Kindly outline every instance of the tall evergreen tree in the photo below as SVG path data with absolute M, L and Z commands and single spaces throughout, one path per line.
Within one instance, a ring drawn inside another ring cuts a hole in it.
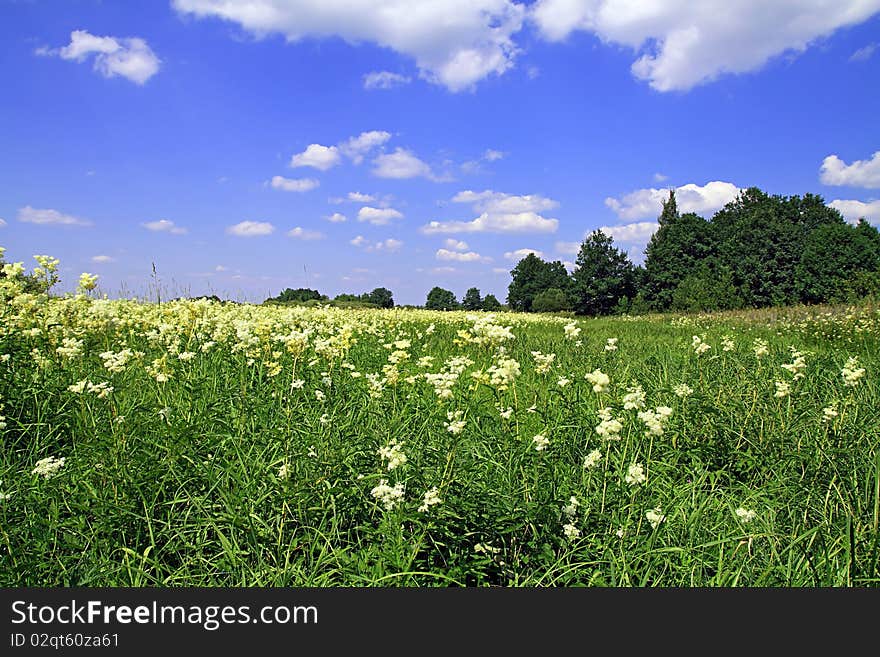
M 482 309 L 482 301 L 479 288 L 473 287 L 467 290 L 462 300 L 462 308 L 465 310 L 478 310 Z
M 551 288 L 559 288 L 567 293 L 570 287 L 570 280 L 564 266 L 561 261 L 546 262 L 531 252 L 518 263 L 511 272 L 512 278 L 508 291 L 507 302 L 511 310 L 528 312 L 532 310 L 532 303 L 538 294 Z
M 631 299 L 634 294 L 634 268 L 626 254 L 614 247 L 612 238 L 600 230 L 595 230 L 582 242 L 576 261 L 576 267 L 572 275 L 572 293 L 574 310 L 577 314 L 600 315 L 611 313 L 623 298 Z

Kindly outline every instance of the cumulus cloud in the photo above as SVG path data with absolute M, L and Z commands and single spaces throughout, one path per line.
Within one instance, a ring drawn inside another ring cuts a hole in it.
M 247 221 L 243 221 L 239 223 L 226 228 L 226 233 L 238 237 L 250 237 L 265 236 L 274 232 L 275 228 L 270 222 Z
M 310 144 L 303 152 L 293 155 L 290 162 L 290 166 L 294 168 L 299 167 L 312 167 L 320 170 L 325 171 L 337 165 L 342 160 L 337 146 L 325 146 L 318 144 Z
M 320 184 L 318 180 L 310 178 L 296 179 L 290 179 L 276 175 L 271 179 L 270 183 L 272 188 L 284 191 L 293 192 L 305 192 L 317 188 Z
M 463 241 L 452 238 L 448 238 L 443 242 L 446 248 L 458 251 L 466 251 L 469 247 L 467 243 Z
M 37 209 L 30 206 L 26 206 L 19 209 L 17 217 L 20 222 L 42 225 L 91 226 L 91 221 L 81 219 L 74 216 L 65 214 L 53 209 Z
M 393 238 L 389 238 L 385 240 L 373 241 L 367 239 L 359 235 L 348 242 L 352 245 L 359 248 L 363 248 L 367 252 L 377 252 L 381 251 L 390 252 L 396 252 L 403 246 L 403 242 Z
M 765 0 L 703 0 L 699 2 L 634 2 L 630 0 L 540 0 L 532 7 L 531 16 L 544 38 L 558 42 L 578 30 L 590 32 L 606 43 L 622 44 L 641 54 L 632 64 L 632 73 L 658 91 L 686 90 L 726 74 L 757 70 L 773 57 L 785 53 L 798 53 L 840 28 L 861 23 L 880 10 L 877 0 L 793 0 L 769 2 Z
M 548 233 L 556 232 L 558 225 L 558 219 L 545 217 L 538 213 L 558 207 L 557 201 L 537 195 L 527 195 L 519 196 L 488 190 L 481 192 L 466 190 L 454 195 L 452 202 L 471 204 L 475 212 L 481 213 L 478 217 L 470 221 L 433 221 L 422 227 L 422 233 L 429 234 L 479 232 L 508 233 L 525 233 L 529 232 Z
M 507 155 L 504 152 L 492 149 L 488 149 L 483 152 L 479 159 L 467 161 L 461 164 L 461 169 L 466 173 L 479 173 L 483 172 L 483 164 L 497 161 L 502 159 Z
M 315 0 L 172 0 L 177 12 L 201 18 L 218 18 L 235 23 L 257 37 L 281 33 L 290 43 L 309 38 L 339 37 L 352 44 L 367 42 L 388 48 L 413 59 L 422 78 L 441 85 L 454 92 L 470 89 L 479 81 L 490 75 L 500 75 L 512 67 L 518 50 L 512 36 L 521 29 L 526 11 L 525 5 L 509 0 L 445 0 L 441 2 L 412 2 L 408 0 L 359 0 L 351 2 L 319 2 Z
M 530 254 L 533 254 L 539 258 L 543 258 L 544 254 L 543 251 L 525 248 L 522 248 L 517 250 L 504 253 L 504 258 L 513 261 L 517 261 L 521 260 Z
M 835 200 L 828 204 L 831 207 L 838 210 L 850 223 L 856 223 L 860 218 L 864 218 L 873 225 L 880 226 L 880 200 L 875 200 L 867 203 L 855 200 Z
M 615 242 L 626 243 L 647 243 L 659 226 L 658 222 L 650 221 L 644 221 L 614 226 L 603 226 L 598 229 L 613 238 Z
M 374 167 L 372 171 L 374 175 L 382 178 L 401 179 L 406 179 L 418 177 L 423 177 L 433 180 L 439 180 L 432 171 L 430 166 L 408 150 L 399 147 L 392 153 L 382 153 L 373 160 Z
M 337 212 L 325 217 L 325 220 L 332 223 L 342 223 L 347 221 L 347 217 L 343 214 Z
M 491 262 L 491 258 L 472 251 L 468 252 L 460 252 L 441 248 L 436 251 L 435 255 L 436 259 L 440 260 L 466 262 Z
M 116 260 L 112 257 L 107 255 L 96 255 L 91 257 L 91 262 L 98 264 L 103 264 L 113 262 Z
M 870 160 L 858 160 L 848 165 L 836 155 L 829 155 L 824 159 L 820 169 L 820 180 L 823 184 L 837 186 L 848 186 L 875 189 L 880 188 L 880 151 L 875 151 Z
M 371 202 L 376 200 L 375 197 L 369 194 L 365 194 L 358 192 L 349 192 L 347 195 L 347 200 L 353 202 L 357 202 L 366 203 Z
M 580 248 L 581 244 L 580 242 L 575 242 L 557 241 L 555 244 L 555 248 L 558 253 L 569 255 L 574 255 L 578 253 Z
M 155 232 L 167 232 L 171 234 L 180 235 L 185 234 L 189 231 L 185 228 L 177 226 L 173 221 L 165 219 L 148 222 L 141 224 L 145 229 Z
M 701 214 L 715 211 L 736 198 L 740 190 L 730 182 L 713 181 L 701 186 L 692 183 L 675 188 L 679 212 L 693 212 Z M 605 199 L 605 204 L 617 214 L 620 219 L 629 220 L 660 216 L 662 202 L 669 197 L 669 189 L 646 188 L 634 191 L 619 199 L 610 197 Z
M 400 74 L 387 71 L 375 71 L 364 74 L 363 81 L 363 88 L 369 90 L 386 90 L 405 85 L 411 82 L 411 78 Z
M 362 132 L 358 137 L 352 137 L 338 146 L 339 150 L 351 159 L 356 165 L 363 161 L 365 155 L 377 147 L 381 146 L 391 138 L 391 134 L 385 131 L 374 131 Z
M 107 78 L 120 76 L 140 85 L 144 84 L 159 71 L 161 62 L 143 38 L 123 38 L 93 35 L 83 29 L 71 32 L 69 45 L 59 48 L 38 48 L 36 54 L 46 56 L 57 56 L 63 59 L 82 62 L 94 55 L 93 68 Z
M 293 238 L 303 240 L 314 240 L 323 239 L 324 235 L 320 232 L 306 229 L 300 227 L 296 227 L 287 232 L 287 236 Z
M 503 152 L 498 150 L 491 149 L 487 149 L 483 154 L 482 158 L 488 162 L 492 162 L 503 159 L 507 154 Z
M 358 222 L 368 222 L 374 225 L 386 225 L 395 219 L 402 219 L 404 215 L 400 212 L 392 208 L 377 208 L 366 206 L 360 209 L 357 216 Z

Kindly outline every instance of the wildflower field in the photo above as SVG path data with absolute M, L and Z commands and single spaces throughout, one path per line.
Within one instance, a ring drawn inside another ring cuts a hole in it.
M 629 317 L 595 320 L 568 317 L 405 310 L 347 310 L 188 301 L 162 303 L 92 298 L 86 290 L 64 297 L 22 293 L 11 270 L 3 283 L 0 332 L 0 580 L 2 586 L 458 586 L 876 586 L 880 581 L 880 309 L 870 306 L 821 312 Z

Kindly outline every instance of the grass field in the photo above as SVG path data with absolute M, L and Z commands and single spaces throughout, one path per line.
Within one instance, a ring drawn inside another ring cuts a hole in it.
M 197 301 L 160 304 L 21 294 L 0 305 L 0 585 L 165 586 L 487 586 L 876 586 L 880 581 L 880 310 L 872 306 L 681 317 L 665 316 L 592 320 L 549 316 L 267 307 Z

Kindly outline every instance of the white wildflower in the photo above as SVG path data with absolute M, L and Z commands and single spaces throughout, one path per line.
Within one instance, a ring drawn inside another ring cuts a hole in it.
M 646 476 L 644 473 L 644 466 L 640 463 L 632 463 L 628 468 L 625 478 L 625 482 L 630 485 L 638 485 L 644 483 L 646 480 Z
M 599 449 L 594 449 L 586 456 L 583 463 L 583 467 L 586 469 L 591 469 L 598 466 L 602 458 L 602 455 Z
M 32 471 L 32 474 L 36 474 L 47 479 L 57 474 L 60 469 L 65 465 L 66 457 L 57 458 L 50 456 L 37 461 Z
M 663 514 L 661 508 L 657 507 L 646 512 L 646 518 L 649 522 L 652 528 L 652 529 L 656 529 L 667 517 Z
M 431 506 L 437 505 L 442 503 L 442 500 L 439 494 L 438 488 L 435 486 L 425 492 L 422 503 L 418 508 L 419 512 L 427 512 Z

